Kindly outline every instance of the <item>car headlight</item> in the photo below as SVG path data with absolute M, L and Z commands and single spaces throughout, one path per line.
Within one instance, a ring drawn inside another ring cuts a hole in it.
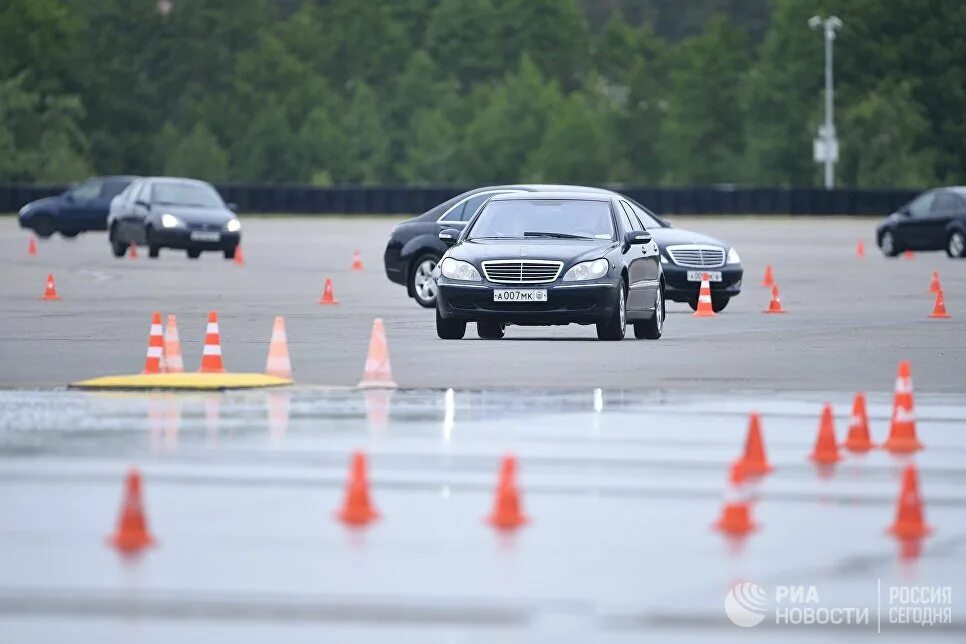
M 162 214 L 161 221 L 163 228 L 175 228 L 183 225 L 183 222 L 177 217 L 169 213 Z
M 229 232 L 238 232 L 241 228 L 241 224 L 239 219 L 233 217 L 226 225 L 226 230 Z
M 563 281 L 582 281 L 596 279 L 602 277 L 607 273 L 609 266 L 609 260 L 601 259 L 579 263 L 569 269 L 563 277 Z
M 470 263 L 447 257 L 440 263 L 440 271 L 443 276 L 449 279 L 464 281 L 482 281 L 479 271 Z
M 739 256 L 736 250 L 732 246 L 727 253 L 727 257 L 726 264 L 737 264 L 741 261 Z

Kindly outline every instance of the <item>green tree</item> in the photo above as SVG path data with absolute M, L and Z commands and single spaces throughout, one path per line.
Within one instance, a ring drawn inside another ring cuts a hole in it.
M 272 183 L 299 182 L 308 179 L 299 155 L 292 152 L 299 150 L 299 143 L 293 132 L 283 108 L 277 104 L 270 104 L 254 114 L 247 129 L 240 136 L 231 148 L 232 176 L 240 180 L 258 183 Z
M 307 172 L 310 182 L 316 185 L 327 185 L 342 177 L 347 164 L 347 154 L 348 140 L 339 120 L 335 116 L 339 111 L 320 106 L 312 111 L 304 121 L 298 135 L 300 155 L 307 168 Z
M 593 98 L 580 93 L 574 93 L 562 101 L 551 115 L 541 143 L 527 158 L 525 176 L 536 182 L 580 184 L 602 184 L 608 180 L 612 162 L 614 146 L 608 134 L 602 114 L 593 108 L 590 102 Z
M 498 75 L 502 71 L 495 51 L 499 44 L 495 37 L 496 13 L 490 0 L 441 0 L 430 15 L 426 36 L 427 49 L 443 73 L 455 77 L 464 85 L 468 86 Z
M 380 108 L 380 102 L 374 91 L 366 83 L 357 83 L 354 88 L 345 111 L 342 127 L 346 137 L 346 163 L 337 179 L 348 183 L 377 184 L 384 181 L 390 164 L 389 141 L 383 126 L 383 115 Z
M 170 123 L 165 125 L 159 135 L 158 154 L 163 160 L 162 169 L 165 175 L 192 177 L 212 182 L 220 182 L 229 179 L 229 168 L 228 155 L 217 139 L 203 123 L 197 123 L 189 132 L 181 132 Z
M 603 32 L 599 35 L 594 53 L 594 62 L 598 73 L 609 82 L 616 83 L 626 82 L 629 69 L 629 63 L 636 60 L 640 46 L 639 38 L 641 34 L 626 22 L 620 10 L 615 10 L 604 25 Z
M 400 171 L 400 178 L 409 184 L 438 185 L 452 182 L 457 179 L 454 161 L 459 143 L 456 129 L 449 120 L 445 112 L 440 109 L 422 108 L 413 115 L 408 130 L 409 134 Z

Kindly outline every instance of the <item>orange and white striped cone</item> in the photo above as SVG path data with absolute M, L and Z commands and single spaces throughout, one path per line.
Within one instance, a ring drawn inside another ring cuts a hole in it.
M 360 271 L 365 270 L 361 259 L 361 255 L 360 250 L 356 249 L 353 254 L 353 261 L 351 267 L 352 270 L 356 271 Z
M 129 255 L 130 259 L 138 259 L 137 249 L 137 245 L 132 240 L 129 244 Z
M 48 274 L 45 285 L 45 289 L 41 299 L 44 300 L 60 300 L 61 298 L 58 294 L 55 285 L 53 274 Z
M 217 313 L 212 310 L 209 314 L 200 368 L 199 373 L 224 373 L 225 371 L 223 364 Z
M 865 248 L 864 241 L 858 240 L 856 247 L 856 255 L 861 258 L 865 258 Z
M 715 317 L 716 315 L 713 310 L 710 285 L 710 278 L 707 273 L 703 273 L 699 293 L 697 307 L 692 317 Z
M 340 303 L 336 298 L 335 300 L 332 282 L 330 278 L 326 278 L 324 286 L 323 294 L 319 300 L 319 304 L 328 305 L 334 305 Z
M 164 332 L 163 355 L 163 368 L 166 373 L 184 373 L 184 366 L 175 314 L 168 314 Z
M 929 293 L 935 294 L 941 290 L 940 276 L 938 271 L 933 271 L 930 284 Z
M 371 335 L 368 355 L 366 361 L 362 381 L 358 384 L 359 388 L 380 389 L 395 389 L 397 385 L 392 377 L 386 336 L 382 320 L 378 318 L 374 322 Z
M 144 367 L 142 373 L 147 374 L 156 374 L 163 373 L 162 367 L 163 349 L 164 340 L 161 322 L 161 314 L 155 311 L 152 315 L 152 320 L 150 328 L 149 342 Z
M 37 256 L 37 246 L 36 241 L 32 236 L 28 242 L 28 249 L 27 253 L 31 256 Z
M 292 375 L 292 371 L 287 344 L 287 336 L 283 316 L 276 316 L 274 322 L 265 371 L 265 374 L 287 379 L 291 379 Z
M 893 407 L 889 436 L 883 445 L 884 449 L 894 453 L 907 453 L 916 451 L 923 448 L 916 435 L 916 425 L 914 413 L 913 388 L 911 377 L 911 369 L 908 361 L 901 361 L 899 365 L 895 388 Z
M 941 288 L 935 293 L 936 297 L 933 312 L 927 317 L 931 318 L 948 319 L 952 317 L 947 311 L 945 307 L 944 294 Z
M 763 313 L 770 314 L 782 314 L 787 312 L 783 308 L 778 286 L 776 285 L 772 287 L 772 297 L 768 309 L 763 310 Z

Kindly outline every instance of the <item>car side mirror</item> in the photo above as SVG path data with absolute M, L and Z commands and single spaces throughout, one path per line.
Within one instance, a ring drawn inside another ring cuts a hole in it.
M 650 243 L 652 240 L 652 235 L 646 231 L 631 231 L 626 234 L 624 240 L 625 249 L 626 249 L 633 245 L 642 245 Z
M 438 235 L 439 240 L 449 247 L 454 246 L 459 238 L 460 232 L 452 228 L 448 228 L 440 231 Z
M 907 217 L 911 215 L 911 212 L 908 207 L 901 207 L 897 212 L 902 216 L 903 216 Z
M 136 200 L 135 203 L 136 206 L 139 206 L 149 210 L 151 209 L 151 204 L 143 200 Z

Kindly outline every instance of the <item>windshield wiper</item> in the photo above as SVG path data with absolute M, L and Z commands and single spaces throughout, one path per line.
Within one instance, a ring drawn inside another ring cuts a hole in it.
M 592 239 L 591 237 L 555 232 L 535 232 L 529 231 L 523 233 L 525 237 L 547 237 L 561 239 Z

